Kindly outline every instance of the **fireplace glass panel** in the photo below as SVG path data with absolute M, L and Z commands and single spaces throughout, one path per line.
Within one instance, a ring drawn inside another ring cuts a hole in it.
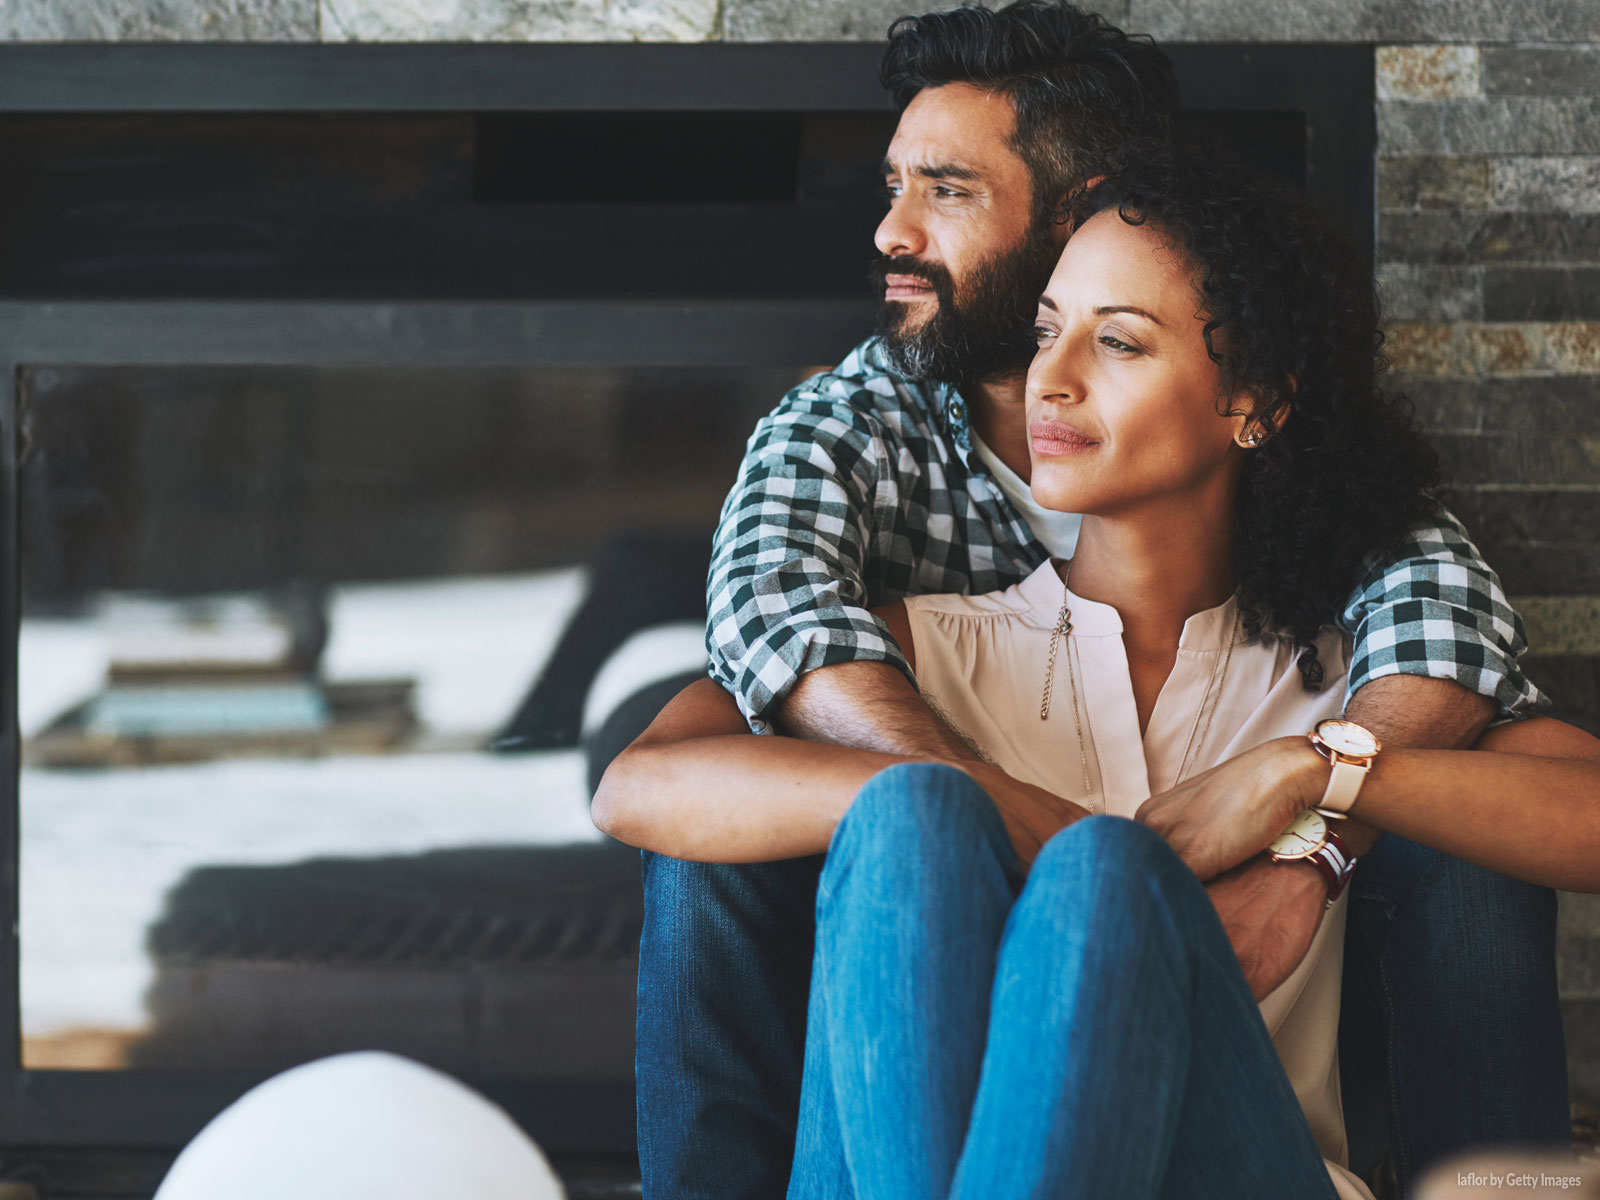
M 17 680 L 21 731 L 21 1031 L 24 1068 L 272 1068 L 361 1046 L 396 1050 L 460 1073 L 625 1081 L 631 1078 L 633 989 L 639 910 L 637 853 L 597 834 L 587 816 L 592 761 L 630 697 L 703 667 L 703 580 L 715 518 L 752 425 L 806 369 L 88 367 L 36 365 L 22 371 L 21 509 L 23 597 Z

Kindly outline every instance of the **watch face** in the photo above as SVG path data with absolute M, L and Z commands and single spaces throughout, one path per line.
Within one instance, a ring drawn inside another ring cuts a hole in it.
M 1328 747 L 1338 753 L 1357 758 L 1371 758 L 1381 749 L 1378 740 L 1370 731 L 1355 722 L 1339 719 L 1321 721 L 1316 728 L 1316 734 Z
M 1300 812 L 1295 819 L 1268 848 L 1272 853 L 1281 858 L 1292 859 L 1308 857 L 1316 852 L 1326 843 L 1328 832 L 1325 820 L 1315 810 L 1307 809 Z

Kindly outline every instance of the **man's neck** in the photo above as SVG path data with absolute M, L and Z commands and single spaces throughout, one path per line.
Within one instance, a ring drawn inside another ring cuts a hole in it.
M 968 403 L 973 431 L 1005 465 L 1025 481 L 1030 481 L 1031 473 L 1025 409 L 1025 375 L 1019 374 L 1003 380 L 963 385 L 960 391 Z

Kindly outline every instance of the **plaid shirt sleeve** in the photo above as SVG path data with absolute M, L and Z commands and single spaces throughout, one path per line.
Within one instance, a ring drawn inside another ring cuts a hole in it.
M 1409 674 L 1451 680 L 1472 691 L 1495 699 L 1501 717 L 1523 717 L 1549 702 L 1520 670 L 1517 660 L 1527 647 L 1523 623 L 1505 597 L 1499 580 L 1453 515 L 1441 509 L 1436 524 L 1417 527 L 1394 560 L 1373 565 L 1348 603 L 1341 621 L 1356 639 L 1345 702 L 1363 685 L 1383 676 Z
M 824 387 L 800 386 L 756 427 L 734 486 L 723 507 L 709 571 L 707 642 L 712 675 L 734 694 L 754 731 L 768 732 L 767 714 L 807 670 L 848 661 L 889 661 L 911 676 L 905 660 L 884 625 L 867 611 L 866 563 L 871 541 L 870 520 L 876 505 L 893 502 L 892 461 L 876 417 L 850 404 L 841 380 L 829 380 Z

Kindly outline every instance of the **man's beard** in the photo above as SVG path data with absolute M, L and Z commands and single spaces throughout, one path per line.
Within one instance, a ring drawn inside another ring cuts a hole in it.
M 946 267 L 909 256 L 882 258 L 873 264 L 872 275 L 881 296 L 889 274 L 912 275 L 927 281 L 935 292 L 937 310 L 918 326 L 913 324 L 911 305 L 890 299 L 881 304 L 877 331 L 890 363 L 906 377 L 966 384 L 1012 378 L 1025 372 L 1037 348 L 1033 328 L 1038 300 L 1057 259 L 1050 221 L 1036 221 L 1018 246 L 983 259 L 965 282 L 960 295 Z

